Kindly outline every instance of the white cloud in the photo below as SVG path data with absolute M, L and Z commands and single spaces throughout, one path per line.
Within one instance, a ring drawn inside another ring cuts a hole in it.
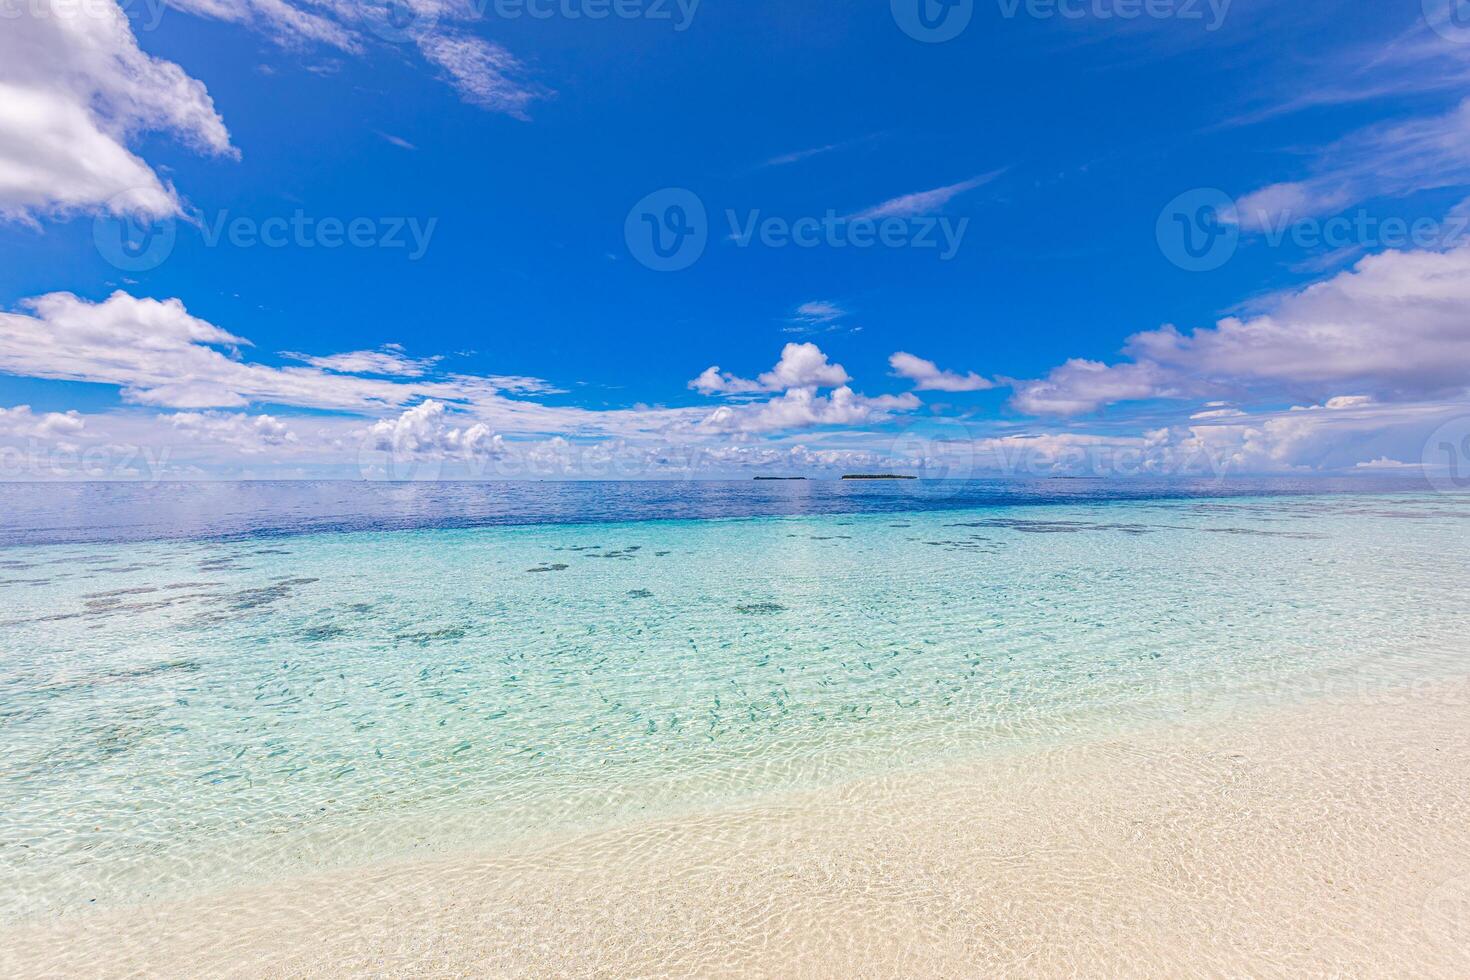
M 429 34 L 418 38 L 418 46 L 428 60 L 444 70 L 465 101 L 489 110 L 501 112 L 519 119 L 526 119 L 530 103 L 547 95 L 545 91 L 524 81 L 525 67 L 509 52 L 499 45 L 468 35 Z
M 456 374 L 440 379 L 366 377 L 342 372 L 387 369 L 389 374 L 426 370 L 435 359 L 413 360 L 391 349 L 311 358 L 309 367 L 277 367 L 245 361 L 238 352 L 250 342 L 189 314 L 180 301 L 137 298 L 119 291 L 97 304 L 68 293 L 52 293 L 23 302 L 18 313 L 0 313 L 0 374 L 118 385 L 126 402 L 182 409 L 235 408 L 261 403 L 375 414 L 427 398 L 464 402 L 523 415 L 534 414 L 539 406 L 511 401 L 496 394 L 502 390 L 554 390 L 539 379 Z M 577 420 L 564 411 L 548 414 L 548 422 L 575 424 Z
M 761 384 L 755 381 L 740 378 L 727 372 L 721 372 L 719 365 L 712 365 L 686 385 L 692 389 L 706 395 L 721 394 L 727 395 L 757 393 L 765 390 Z
M 1041 380 L 1015 382 L 1014 406 L 1030 414 L 1076 415 L 1119 401 L 1153 398 L 1205 397 L 1240 391 L 1291 397 L 1326 397 L 1334 390 L 1355 390 L 1381 399 L 1404 400 L 1464 392 L 1470 377 L 1470 246 L 1444 252 L 1387 252 L 1361 259 L 1353 269 L 1275 299 L 1266 312 L 1248 318 L 1230 317 L 1186 335 L 1172 325 L 1133 336 L 1124 348 L 1131 361 L 1113 365 L 1078 359 L 1068 361 Z
M 467 32 L 468 24 L 479 19 L 476 4 L 448 0 L 411 0 L 390 4 L 365 3 L 356 0 L 248 0 L 171 0 L 173 5 L 198 16 L 246 25 L 290 44 L 324 44 L 348 53 L 359 52 L 375 39 L 412 43 L 429 63 L 439 69 L 467 103 L 524 120 L 530 104 L 551 92 L 526 80 L 524 65 L 503 47 Z M 383 134 L 385 138 L 404 146 L 406 142 Z
M 990 389 L 995 386 L 993 382 L 973 372 L 962 375 L 954 372 L 941 370 L 934 362 L 901 351 L 893 354 L 889 360 L 895 375 L 915 381 L 915 390 L 927 390 L 949 392 L 966 392 Z
M 406 377 L 421 377 L 439 361 L 439 357 L 413 358 L 396 349 L 386 348 L 375 351 L 357 351 L 321 356 L 315 356 L 292 352 L 282 352 L 281 356 L 332 372 L 354 374 L 373 374 Z
M 369 447 L 401 456 L 434 455 L 442 453 L 469 458 L 501 455 L 505 452 L 504 439 L 483 423 L 472 421 L 464 425 L 455 425 L 448 409 L 443 403 L 430 400 L 403 412 L 396 419 L 386 419 L 375 423 L 367 429 Z
M 297 442 L 297 436 L 286 422 L 266 414 L 251 416 L 241 413 L 207 412 L 179 412 L 159 418 L 192 440 L 205 440 L 224 445 L 247 455 L 254 455 Z
M 143 132 L 166 132 L 204 153 L 237 156 L 204 85 L 175 64 L 142 53 L 122 8 L 110 0 L 77 4 L 56 0 L 34 0 L 14 6 L 0 33 L 0 216 L 34 222 L 39 216 L 96 210 L 162 216 L 179 211 L 177 194 L 127 145 Z
M 817 426 L 840 426 L 870 423 L 884 420 L 896 412 L 917 409 L 921 404 L 913 394 L 879 396 L 872 398 L 857 394 L 845 385 L 832 391 L 830 396 L 821 396 L 811 387 L 792 388 L 779 397 L 763 403 L 739 406 L 722 406 L 714 410 L 700 423 L 699 428 L 709 431 L 755 433 L 789 430 Z
M 1241 225 L 1250 230 L 1272 229 L 1298 221 L 1340 211 L 1345 207 L 1382 196 L 1404 196 L 1425 190 L 1470 184 L 1470 98 L 1446 114 L 1366 128 L 1320 150 L 1312 166 L 1315 172 L 1304 180 L 1274 184 L 1242 197 L 1236 205 Z
M 829 301 L 820 300 L 806 302 L 797 307 L 796 314 L 797 318 L 804 322 L 814 324 L 825 324 L 845 316 L 848 312 L 836 304 Z
M 722 373 L 717 365 L 708 368 L 688 384 L 690 388 L 705 394 L 746 394 L 758 392 L 774 392 L 797 388 L 835 387 L 846 384 L 850 379 L 843 366 L 829 363 L 827 355 L 814 343 L 789 343 L 784 346 L 780 359 L 773 369 L 758 376 L 755 381 L 740 378 L 729 373 Z
M 888 217 L 909 217 L 934 213 L 958 195 L 990 182 L 1002 174 L 1005 170 L 996 170 L 953 184 L 929 190 L 907 194 L 888 200 L 850 216 L 851 219 L 876 219 Z
M 86 427 L 85 419 L 76 411 L 43 413 L 37 416 L 28 405 L 19 405 L 9 409 L 0 408 L 0 434 L 16 437 L 39 438 L 45 439 L 79 435 Z

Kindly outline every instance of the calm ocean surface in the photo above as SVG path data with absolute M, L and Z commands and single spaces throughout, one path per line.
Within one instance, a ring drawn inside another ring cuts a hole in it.
M 11 919 L 592 828 L 1010 748 L 1193 718 L 1232 708 L 1463 673 L 1470 615 L 1470 498 L 1363 480 L 1182 485 L 1052 480 L 1026 484 L 766 483 L 411 485 L 341 483 L 4 486 L 0 505 L 0 916 Z

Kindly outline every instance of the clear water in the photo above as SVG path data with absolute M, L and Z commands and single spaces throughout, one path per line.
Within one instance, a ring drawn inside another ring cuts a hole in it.
M 324 868 L 517 841 L 1012 747 L 1191 717 L 1239 705 L 1464 672 L 1470 624 L 1470 497 L 1404 493 L 1205 497 L 1176 493 L 1117 498 L 1067 491 L 1069 502 L 976 505 L 951 495 L 863 512 L 461 527 L 429 506 L 403 530 L 278 531 L 317 505 L 248 513 L 222 538 L 148 536 L 99 520 L 111 541 L 13 545 L 0 551 L 0 911 L 7 918 L 146 899 Z M 35 541 L 37 505 L 13 536 Z

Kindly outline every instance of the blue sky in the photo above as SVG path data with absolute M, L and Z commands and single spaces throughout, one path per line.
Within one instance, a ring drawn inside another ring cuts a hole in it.
M 1269 0 L 973 0 L 947 11 L 965 26 L 942 42 L 915 27 L 918 0 L 828 4 L 623 1 L 626 15 L 590 19 L 598 0 L 558 0 L 531 18 L 514 1 L 422 0 L 394 8 L 321 0 L 284 4 L 31 0 L 10 5 L 0 59 L 0 430 L 5 476 L 669 476 L 831 472 L 877 465 L 948 477 L 1010 471 L 1127 473 L 1373 471 L 1460 463 L 1432 448 L 1460 436 L 1470 360 L 1470 265 L 1459 215 L 1470 192 L 1470 36 L 1437 0 L 1350 5 Z M 703 249 L 662 272 L 638 233 L 692 199 Z M 156 251 L 130 256 L 119 245 L 146 231 Z M 1216 246 L 1191 259 L 1180 235 Z

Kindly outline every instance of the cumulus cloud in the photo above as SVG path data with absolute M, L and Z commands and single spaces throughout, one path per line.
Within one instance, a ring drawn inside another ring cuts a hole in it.
M 1388 400 L 1408 400 L 1464 392 L 1470 373 L 1470 246 L 1447 251 L 1387 252 L 1361 259 L 1353 269 L 1277 298 L 1260 315 L 1222 318 L 1215 326 L 1184 334 L 1172 325 L 1133 336 L 1124 348 L 1130 360 L 1111 365 L 1074 358 L 1042 379 L 1015 383 L 1014 406 L 1030 414 L 1078 415 L 1118 401 L 1152 398 L 1212 397 L 1237 391 L 1292 397 L 1324 397 L 1345 389 Z
M 266 414 L 252 416 L 242 413 L 208 412 L 181 412 L 162 417 L 175 430 L 193 440 L 205 440 L 230 447 L 244 454 L 252 455 L 297 442 L 297 437 L 285 421 Z
M 143 132 L 164 132 L 205 153 L 236 157 L 227 130 L 203 84 L 174 63 L 142 53 L 123 9 L 110 0 L 76 4 L 57 0 L 37 0 L 16 6 L 0 31 L 0 216 L 34 222 L 39 216 L 97 210 L 161 217 L 179 212 L 178 195 L 129 145 Z
M 989 389 L 995 386 L 993 382 L 973 372 L 964 375 L 939 369 L 934 362 L 900 351 L 891 355 L 889 361 L 895 375 L 915 381 L 915 390 L 927 390 L 949 392 L 965 392 Z
M 821 396 L 811 387 L 792 388 L 779 397 L 763 403 L 739 406 L 723 406 L 714 410 L 698 425 L 704 431 L 756 433 L 787 430 L 817 426 L 842 426 L 882 421 L 898 411 L 910 411 L 922 405 L 913 394 L 879 396 L 871 398 L 856 393 L 845 385 L 832 391 L 830 396 Z
M 34 413 L 29 405 L 18 405 L 8 409 L 0 407 L 0 435 L 47 439 L 79 435 L 86 427 L 85 420 L 78 411 L 40 413 Z
M 841 365 L 829 363 L 827 355 L 814 343 L 789 343 L 784 346 L 779 362 L 771 370 L 760 375 L 754 382 L 722 371 L 717 365 L 708 368 L 688 384 L 690 388 L 705 394 L 721 394 L 726 395 L 784 391 L 795 388 L 813 388 L 834 387 L 846 384 L 851 379 Z
M 466 457 L 491 457 L 505 453 L 505 440 L 482 422 L 469 422 L 463 425 L 456 425 L 448 408 L 441 402 L 429 400 L 403 412 L 396 418 L 382 420 L 370 426 L 367 432 L 369 448 L 399 455 L 432 455 L 444 453 Z

